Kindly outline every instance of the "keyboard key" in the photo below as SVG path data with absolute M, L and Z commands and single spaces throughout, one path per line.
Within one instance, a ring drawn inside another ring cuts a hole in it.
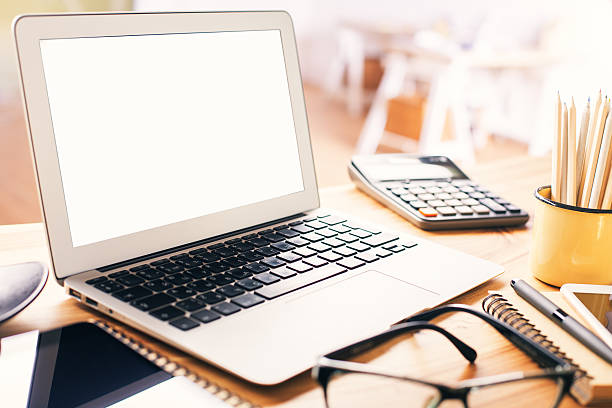
M 248 291 L 254 290 L 259 288 L 263 286 L 261 283 L 256 281 L 252 279 L 244 279 L 237 282 L 237 285 Z
M 296 237 L 285 241 L 297 247 L 301 247 L 309 244 L 311 242 L 300 237 Z
M 190 255 L 194 255 L 203 253 L 207 252 L 206 248 L 200 248 L 193 250 L 189 252 Z
M 292 238 L 300 235 L 299 234 L 299 233 L 291 229 L 283 229 L 277 231 L 277 234 L 281 235 L 286 238 Z
M 224 272 L 230 269 L 230 266 L 229 266 L 224 263 L 220 262 L 217 262 L 205 265 L 202 268 L 205 272 L 218 273 Z
M 125 288 L 124 286 L 116 282 L 112 281 L 104 281 L 106 282 L 99 283 L 94 285 L 95 288 L 102 291 L 106 293 L 111 293 Z
M 405 247 L 403 246 L 398 245 L 390 248 L 389 249 L 389 250 L 396 253 L 405 250 Z
M 167 291 L 168 294 L 172 296 L 177 298 L 182 299 L 196 295 L 198 293 L 194 290 L 184 286 L 180 286 L 180 287 L 173 288 Z
M 316 231 L 318 234 L 323 236 L 326 238 L 330 238 L 334 236 L 338 235 L 338 233 L 328 228 L 327 228 Z
M 456 215 L 456 211 L 451 207 L 439 207 L 435 209 L 441 214 L 445 216 L 447 216 Z
M 264 258 L 264 256 L 258 253 L 252 252 L 245 252 L 239 255 L 240 258 L 245 260 L 248 262 L 254 262 L 260 260 Z
M 159 293 L 137 300 L 133 301 L 129 304 L 143 311 L 148 311 L 165 305 L 174 302 L 176 298 L 167 294 L 163 293 Z
M 212 307 L 213 310 L 224 315 L 230 315 L 237 312 L 241 310 L 240 307 L 236 306 L 236 305 L 231 303 L 223 302 Z
M 286 242 L 278 242 L 276 243 L 270 244 L 272 245 L 270 246 L 279 251 L 284 252 L 294 249 L 296 247 Z
M 309 232 L 313 231 L 313 229 L 304 225 L 295 225 L 297 226 L 292 226 L 292 229 L 297 232 L 301 234 L 309 233 Z
M 351 231 L 350 234 L 355 236 L 359 238 L 365 238 L 371 236 L 372 234 L 368 232 L 361 229 L 355 229 Z
M 351 233 L 345 233 L 347 234 L 342 234 L 337 236 L 336 238 L 346 243 L 351 243 L 356 241 L 359 239 L 355 236 L 350 234 Z
M 221 288 L 216 291 L 216 292 L 221 294 L 224 296 L 229 298 L 234 297 L 240 295 L 244 293 L 244 290 L 238 287 L 232 285 L 228 285 Z
M 424 208 L 419 209 L 419 211 L 423 216 L 428 217 L 435 217 L 439 214 L 437 212 L 434 208 L 428 207 Z
M 166 306 L 166 307 L 152 311 L 150 314 L 159 319 L 165 321 L 181 316 L 184 316 L 184 312 L 172 306 Z
M 202 311 L 195 313 L 191 314 L 191 318 L 192 317 L 198 320 L 203 323 L 208 323 L 216 320 L 220 318 L 220 315 L 211 311 L 207 310 L 202 310 Z
M 298 260 L 302 259 L 302 257 L 292 252 L 287 252 L 279 255 L 276 257 L 288 263 L 294 262 Z
M 172 274 L 181 272 L 186 269 L 183 266 L 171 263 L 167 263 L 157 267 L 156 269 L 167 274 Z
M 291 226 L 295 226 L 299 225 L 303 223 L 303 221 L 299 220 L 291 222 L 287 225 Z
M 160 279 L 152 281 L 147 282 L 142 286 L 144 287 L 155 292 L 159 292 L 167 290 L 173 287 L 173 285 L 172 284 L 161 279 Z
M 263 235 L 271 233 L 272 233 L 275 231 L 271 228 L 267 229 L 265 229 L 258 232 L 258 233 L 260 236 Z
M 176 263 L 181 265 L 185 267 L 186 268 L 193 268 L 202 265 L 203 261 L 193 258 L 187 258 L 185 259 L 181 259 L 176 261 Z
M 201 279 L 205 277 L 210 275 L 210 272 L 207 272 L 200 268 L 194 268 L 186 271 L 185 273 L 191 277 L 195 279 Z
M 228 276 L 224 274 L 220 274 L 218 275 L 212 276 L 206 279 L 208 281 L 217 285 L 218 286 L 224 286 L 233 282 L 234 281 L 233 277 Z
M 150 266 L 146 264 L 145 264 L 130 268 L 130 271 L 135 272 L 145 270 L 150 268 Z
M 139 286 L 129 288 L 113 293 L 113 296 L 125 302 L 128 302 L 151 295 L 153 292 L 143 287 Z
M 255 238 L 248 241 L 250 243 L 256 247 L 260 247 L 267 246 L 269 243 L 270 242 L 262 238 Z
M 308 246 L 308 248 L 318 252 L 322 252 L 327 251 L 331 249 L 331 247 L 321 242 L 317 242 Z
M 314 232 L 310 232 L 312 233 L 309 233 L 302 235 L 302 238 L 306 239 L 312 242 L 315 242 L 323 240 L 324 238 L 326 238 L 321 235 Z
M 281 267 L 271 271 L 272 274 L 282 278 L 285 279 L 290 277 L 296 275 L 296 271 L 286 268 L 288 267 Z
M 130 274 L 117 278 L 117 281 L 122 284 L 129 287 L 141 284 L 145 282 L 145 280 L 137 276 Z
M 282 241 L 286 238 L 285 237 L 279 234 L 274 233 L 270 233 L 262 236 L 265 239 L 271 242 L 277 242 Z
M 320 254 L 319 257 L 329 262 L 334 262 L 338 260 L 343 258 L 343 256 L 331 251 L 327 251 L 327 252 Z
M 375 251 L 375 253 L 376 255 L 382 258 L 392 255 L 392 252 L 382 248 L 380 248 Z
M 284 261 L 275 257 L 270 257 L 272 258 L 265 258 L 265 259 L 260 262 L 271 268 L 276 268 L 286 264 L 285 263 Z
M 206 292 L 215 288 L 217 286 L 216 285 L 210 282 L 202 280 L 197 281 L 191 282 L 185 285 L 188 288 L 194 290 L 198 292 Z
M 256 249 L 256 252 L 267 257 L 273 256 L 278 254 L 281 252 L 276 249 L 269 247 L 264 247 Z
M 475 206 L 471 206 L 472 210 L 478 214 L 484 215 L 485 214 L 489 214 L 489 209 L 483 205 L 477 205 Z
M 86 284 L 93 285 L 104 282 L 108 280 L 108 278 L 104 276 L 103 276 L 95 278 L 91 279 L 90 279 L 85 282 Z
M 184 317 L 172 321 L 169 323 L 173 326 L 180 329 L 180 330 L 187 331 L 194 328 L 199 326 L 199 324 L 193 320 L 192 320 L 188 318 Z
M 361 242 L 370 246 L 375 247 L 380 246 L 387 243 L 398 239 L 399 237 L 398 236 L 386 233 L 380 233 L 382 234 L 372 236 L 364 239 Z
M 211 252 L 206 252 L 204 253 L 200 253 L 194 256 L 196 257 L 196 258 L 201 260 L 206 263 L 210 263 L 215 262 L 221 259 L 221 257 L 215 253 Z
M 243 308 L 249 308 L 258 304 L 264 303 L 264 299 L 256 295 L 252 294 L 246 294 L 244 295 L 236 298 L 231 301 Z
M 174 285 L 177 286 L 183 285 L 187 283 L 192 281 L 193 279 L 190 275 L 186 274 L 174 274 L 176 275 L 171 275 L 164 278 L 164 282 L 165 281 Z
M 339 224 L 346 221 L 344 218 L 337 216 L 332 215 L 321 219 L 320 221 L 328 225 L 334 225 Z
M 302 273 L 313 269 L 313 267 L 302 262 L 297 262 L 291 264 L 286 267 L 293 270 L 294 270 L 300 273 Z
M 280 278 L 271 274 L 267 272 L 266 272 L 254 276 L 254 279 L 258 281 L 267 285 L 280 281 Z
M 365 264 L 365 262 L 361 260 L 351 257 L 352 258 L 347 258 L 342 260 L 338 262 L 338 265 L 348 269 L 354 269 L 361 266 Z
M 229 257 L 231 258 L 227 258 L 222 261 L 224 263 L 230 267 L 235 268 L 245 265 L 248 262 L 244 260 L 237 257 Z
M 120 270 L 122 271 L 115 272 L 108 275 L 108 277 L 113 278 L 117 278 L 121 276 L 125 275 L 129 273 L 129 271 L 125 270 Z
M 329 228 L 332 230 L 340 234 L 343 234 L 350 231 L 351 229 L 342 225 L 335 225 Z
M 168 260 L 170 259 L 161 259 L 150 263 L 150 265 L 154 266 L 158 266 L 163 264 L 171 262 Z
M 328 263 L 327 261 L 317 256 L 314 257 L 306 258 L 303 262 L 314 267 L 319 267 L 324 265 Z
M 243 279 L 251 275 L 252 274 L 249 270 L 241 269 L 236 268 L 229 271 L 228 274 L 229 274 L 236 279 Z
M 177 260 L 183 259 L 185 258 L 189 258 L 188 254 L 184 253 L 176 255 L 170 257 L 169 259 L 174 261 Z
M 238 243 L 233 245 L 232 248 L 238 252 L 240 252 L 240 253 L 253 250 L 255 247 L 255 246 L 247 242 L 240 242 Z
M 369 263 L 373 262 L 379 259 L 377 255 L 374 253 L 370 251 L 370 252 L 361 253 L 355 256 L 355 258 L 366 262 Z
M 369 249 L 371 247 L 367 245 L 360 242 L 356 242 L 348 245 L 347 246 L 352 249 L 356 251 L 361 252 Z
M 484 199 L 481 199 L 480 202 L 491 210 L 497 214 L 502 214 L 506 212 L 506 208 L 498 203 L 492 199 L 488 198 Z
M 305 258 L 308 257 L 315 255 L 317 252 L 314 250 L 307 248 L 299 248 L 293 251 L 293 253 L 294 253 Z
M 229 240 L 228 240 L 224 242 L 226 245 L 233 245 L 237 243 L 241 242 L 242 239 L 240 238 L 234 238 Z
M 454 207 L 456 211 L 463 215 L 469 215 L 473 214 L 473 210 L 468 206 L 461 205 L 461 206 Z
M 344 245 L 346 243 L 336 238 L 328 238 L 321 242 L 323 243 L 332 247 L 332 248 L 336 248 Z
M 207 292 L 205 293 L 197 296 L 196 299 L 198 299 L 208 304 L 215 304 L 225 300 L 224 296 L 215 292 Z
M 208 249 L 211 250 L 215 250 L 221 248 L 222 248 L 226 245 L 222 243 L 217 243 L 209 246 L 208 245 Z
M 267 299 L 272 299 L 299 289 L 339 274 L 345 272 L 347 269 L 336 264 L 328 264 L 316 270 L 267 286 L 257 290 L 255 294 L 263 297 Z
M 199 299 L 193 298 L 190 298 L 186 299 L 176 303 L 175 306 L 185 311 L 190 312 L 198 310 L 203 308 L 207 305 L 206 304 L 205 302 Z
M 153 280 L 158 279 L 164 276 L 164 273 L 161 272 L 157 270 L 151 269 L 146 269 L 138 272 L 137 273 L 138 276 L 146 280 Z
M 246 265 L 244 268 L 253 273 L 256 274 L 264 272 L 270 269 L 269 267 L 260 263 L 251 263 L 253 264 Z
M 305 224 L 306 226 L 317 230 L 318 229 L 326 228 L 328 226 L 325 224 L 317 220 L 318 221 L 313 221 Z
M 356 251 L 347 247 L 339 247 L 341 248 L 336 248 L 332 251 L 339 254 L 345 257 L 353 255 L 357 252 Z

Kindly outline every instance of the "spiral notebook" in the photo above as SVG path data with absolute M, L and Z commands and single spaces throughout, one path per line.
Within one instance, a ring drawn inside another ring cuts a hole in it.
M 520 297 L 511 288 L 497 292 L 491 292 L 482 302 L 483 310 L 494 317 L 510 325 L 559 356 L 577 369 L 577 377 L 585 377 L 589 379 L 590 393 L 586 399 L 583 394 L 579 397 L 572 392 L 581 403 L 612 406 L 612 366 L 592 352 L 573 337 Z M 561 308 L 571 313 L 572 309 L 560 292 L 542 292 L 546 297 Z M 588 327 L 585 321 L 576 313 L 572 313 L 573 317 Z
M 152 350 L 134 337 L 129 334 L 123 329 L 101 320 L 91 320 L 91 322 L 108 333 L 170 374 L 174 376 L 183 376 L 201 386 L 206 390 L 229 405 L 236 408 L 257 408 L 257 406 L 245 399 L 189 370 L 183 366 L 162 355 L 160 352 Z

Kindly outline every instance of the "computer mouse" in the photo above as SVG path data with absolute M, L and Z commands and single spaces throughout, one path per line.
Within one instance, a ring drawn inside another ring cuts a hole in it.
M 48 274 L 48 268 L 44 265 L 38 262 L 29 262 L 11 265 L 0 266 L 0 322 L 7 320 L 22 310 L 36 298 L 43 288 L 47 280 Z

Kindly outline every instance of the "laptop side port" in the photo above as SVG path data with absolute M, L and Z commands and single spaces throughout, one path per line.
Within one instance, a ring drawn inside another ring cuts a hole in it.
M 98 305 L 98 303 L 94 300 L 87 297 L 86 296 L 85 301 L 86 303 L 92 306 L 97 307 Z
M 78 300 L 80 301 L 81 299 L 81 294 L 77 291 L 71 288 L 69 288 L 68 294 L 74 297 Z

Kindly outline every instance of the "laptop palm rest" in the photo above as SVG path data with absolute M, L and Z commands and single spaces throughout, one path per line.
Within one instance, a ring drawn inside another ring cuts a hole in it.
M 262 307 L 232 319 L 221 319 L 215 333 L 236 333 L 206 340 L 206 348 L 227 369 L 251 381 L 262 384 L 273 384 L 278 383 L 311 367 L 318 356 L 387 328 L 392 324 L 439 301 L 437 295 L 387 275 L 374 271 L 367 271 L 352 277 L 338 281 L 326 287 L 295 297 L 288 297 L 283 307 Z M 265 344 L 265 349 L 257 349 L 257 344 Z

